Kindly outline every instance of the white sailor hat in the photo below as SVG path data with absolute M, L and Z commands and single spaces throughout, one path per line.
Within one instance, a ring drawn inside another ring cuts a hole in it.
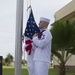
M 47 18 L 42 17 L 41 16 L 40 21 L 48 22 L 49 24 L 50 20 Z

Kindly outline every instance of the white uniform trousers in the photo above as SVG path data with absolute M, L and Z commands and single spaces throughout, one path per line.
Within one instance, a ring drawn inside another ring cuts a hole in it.
M 28 61 L 27 64 L 28 70 L 28 74 L 30 75 L 34 75 L 34 62 L 32 61 Z
M 36 61 L 34 62 L 35 64 L 35 75 L 48 75 L 49 67 L 49 63 L 40 61 Z

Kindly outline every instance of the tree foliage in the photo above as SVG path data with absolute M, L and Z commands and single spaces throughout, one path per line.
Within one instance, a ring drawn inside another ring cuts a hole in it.
M 52 53 L 60 60 L 58 61 L 57 59 L 55 60 L 59 63 L 60 75 L 65 75 L 65 65 L 68 60 L 72 55 L 73 54 L 75 54 L 75 21 L 71 22 L 67 21 L 63 22 L 55 22 L 52 27 L 50 31 L 51 31 L 53 37 L 52 44 Z
M 66 49 L 70 47 L 74 46 L 75 42 L 74 40 L 75 38 L 75 27 L 74 23 L 66 22 L 55 22 L 52 27 L 51 30 L 51 31 L 53 38 L 53 44 L 57 47 L 62 48 L 66 48 Z
M 9 53 L 5 59 L 6 64 L 9 65 L 10 65 L 11 62 L 13 62 L 13 56 Z

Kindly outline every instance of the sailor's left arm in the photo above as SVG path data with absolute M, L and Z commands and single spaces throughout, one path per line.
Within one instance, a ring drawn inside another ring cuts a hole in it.
M 33 37 L 33 41 L 36 46 L 41 47 L 41 48 L 46 46 L 50 41 L 52 38 L 51 34 L 50 33 L 46 33 L 45 31 L 45 35 L 44 33 L 42 39 L 39 40 L 37 36 Z

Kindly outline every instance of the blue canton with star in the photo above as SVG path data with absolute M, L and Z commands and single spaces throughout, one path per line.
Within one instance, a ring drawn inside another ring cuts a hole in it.
M 32 38 L 35 33 L 39 34 L 40 32 L 40 30 L 35 21 L 32 10 L 32 8 L 28 19 L 27 24 L 24 35 L 29 38 L 32 39 Z

